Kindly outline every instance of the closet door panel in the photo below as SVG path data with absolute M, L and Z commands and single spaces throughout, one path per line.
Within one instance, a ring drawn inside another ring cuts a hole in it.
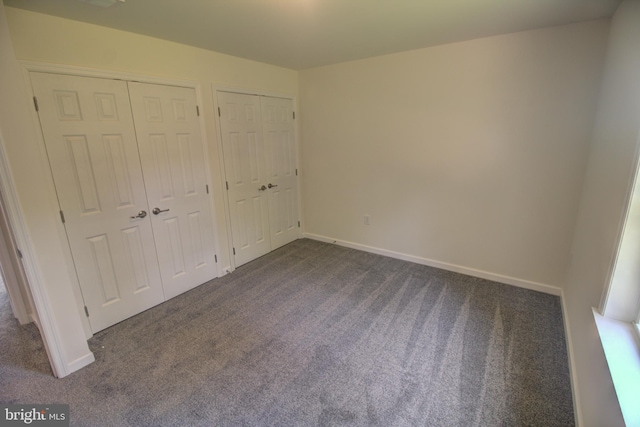
M 195 89 L 188 88 L 129 82 L 129 90 L 145 182 L 150 213 L 164 287 L 168 299 L 218 276 L 215 261 L 214 230 L 210 211 L 204 148 L 197 113 Z
M 261 108 L 263 116 L 263 130 L 265 137 L 265 150 L 269 174 L 268 185 L 270 228 L 270 237 L 272 250 L 299 238 L 298 187 L 298 179 L 296 169 L 296 157 L 295 126 L 293 116 L 293 104 L 291 100 L 271 97 L 261 97 Z
M 39 104 L 39 117 L 60 206 L 64 214 L 66 230 L 80 286 L 89 315 L 89 322 L 94 333 L 162 302 L 164 298 L 145 190 L 126 84 L 115 80 L 69 76 L 33 72 L 31 76 L 34 92 Z
M 220 123 L 225 169 L 227 180 L 229 211 L 231 225 L 235 265 L 239 266 L 271 251 L 269 212 L 268 170 L 263 138 L 260 100 L 258 96 L 223 92 L 218 92 L 218 102 L 220 109 Z

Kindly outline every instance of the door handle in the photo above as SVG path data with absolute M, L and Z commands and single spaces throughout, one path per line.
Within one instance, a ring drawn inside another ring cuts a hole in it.
M 167 209 L 161 210 L 160 208 L 156 207 L 152 209 L 152 213 L 155 215 L 161 214 L 160 213 L 169 211 L 171 209 Z
M 144 218 L 147 216 L 147 212 L 143 210 L 141 210 L 136 216 L 132 216 L 129 218 L 133 219 Z
M 264 191 L 268 188 L 264 185 L 262 185 L 259 189 L 258 187 L 258 191 Z
M 274 185 L 270 183 L 268 185 L 269 190 L 271 188 L 277 187 L 279 185 Z

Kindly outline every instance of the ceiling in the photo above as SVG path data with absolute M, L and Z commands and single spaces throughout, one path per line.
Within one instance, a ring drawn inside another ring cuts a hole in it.
M 127 0 L 106 8 L 93 5 L 80 0 L 4 0 L 5 5 L 146 35 L 297 70 L 459 41 L 602 18 L 611 16 L 621 0 Z

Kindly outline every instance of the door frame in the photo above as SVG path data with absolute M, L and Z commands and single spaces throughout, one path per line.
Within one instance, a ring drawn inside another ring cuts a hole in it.
M 209 187 L 213 188 L 213 178 L 209 152 L 209 141 L 206 131 L 201 84 L 195 81 L 163 77 L 157 77 L 140 74 L 58 64 L 21 60 L 19 64 L 26 84 L 26 89 L 29 96 L 34 97 L 30 73 L 37 72 L 82 77 L 88 77 L 119 80 L 189 88 L 195 90 L 197 104 L 200 110 L 199 125 L 202 137 L 205 160 L 205 170 Z M 93 336 L 89 322 L 84 311 L 84 301 L 63 222 L 58 222 L 58 232 L 66 243 L 63 256 L 67 267 L 71 273 L 69 276 L 72 281 L 71 285 L 75 298 L 76 307 L 81 318 L 86 340 Z M 219 232 L 218 234 L 215 205 L 212 189 L 209 198 L 210 219 L 214 234 L 213 238 L 214 250 L 216 254 L 220 254 Z M 41 129 L 37 111 L 33 109 L 31 113 L 33 123 L 37 128 L 39 150 L 44 159 L 48 159 L 45 145 L 44 136 Z M 52 197 L 57 201 L 51 168 L 47 161 L 47 188 L 51 188 L 53 192 Z M 221 277 L 220 265 L 216 262 L 216 277 Z
M 34 317 L 33 302 L 24 273 L 21 268 L 19 256 L 19 251 L 13 236 L 12 227 L 6 212 L 4 198 L 2 189 L 0 187 L 0 267 L 2 270 L 4 282 L 14 316 L 20 324 L 24 325 L 36 320 Z
M 214 105 L 214 112 L 218 112 L 220 107 L 217 96 L 218 92 L 227 92 L 246 95 L 287 99 L 292 101 L 294 114 L 296 112 L 296 118 L 294 121 L 294 126 L 296 157 L 295 161 L 298 172 L 297 204 L 299 219 L 301 225 L 298 230 L 298 238 L 302 237 L 303 233 L 303 218 L 301 191 L 301 178 L 302 176 L 299 137 L 299 131 L 298 120 L 300 116 L 297 104 L 297 98 L 293 95 L 288 94 L 222 85 L 213 83 L 211 88 Z M 230 265 L 228 273 L 233 271 L 237 268 L 235 258 L 232 252 L 233 242 L 233 237 L 231 225 L 229 196 L 225 186 L 227 179 L 227 173 L 225 165 L 222 139 L 221 118 L 219 114 L 216 114 L 216 127 L 218 143 L 218 151 L 220 160 L 220 177 L 223 188 L 223 198 L 226 230 L 229 244 L 227 249 Z
M 59 337 L 52 319 L 53 315 L 40 273 L 35 263 L 35 255 L 22 213 L 13 177 L 6 152 L 3 139 L 0 132 L 0 188 L 2 192 L 5 212 L 17 245 L 23 255 L 22 263 L 28 281 L 27 286 L 33 299 L 34 311 L 31 315 L 33 320 L 40 332 L 43 342 L 54 376 L 61 377 L 68 375 L 68 366 L 63 355 Z

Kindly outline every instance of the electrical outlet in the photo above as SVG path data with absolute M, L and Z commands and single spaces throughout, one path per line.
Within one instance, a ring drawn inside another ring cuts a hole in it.
M 364 225 L 370 225 L 370 216 L 368 215 L 364 215 Z

